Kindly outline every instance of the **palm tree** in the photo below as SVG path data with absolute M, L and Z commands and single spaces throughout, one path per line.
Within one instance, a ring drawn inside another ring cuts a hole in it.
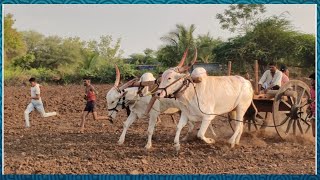
M 96 63 L 99 56 L 99 53 L 92 51 L 83 51 L 82 53 L 84 57 L 84 62 L 83 60 L 82 68 L 85 70 L 91 70 L 95 68 L 96 67 Z
M 193 34 L 195 30 L 195 25 L 193 24 L 188 27 L 185 26 L 181 24 L 176 24 L 176 29 L 170 32 L 166 35 L 160 38 L 163 41 L 167 44 L 166 47 L 168 46 L 175 51 L 171 52 L 175 54 L 175 55 L 170 57 L 176 57 L 175 60 L 178 61 L 179 61 L 183 54 L 183 53 L 186 49 L 187 48 L 191 48 L 192 51 L 194 49 L 192 48 L 195 44 L 195 40 L 194 39 Z M 188 56 L 191 58 L 193 57 Z M 188 52 L 191 53 L 193 52 Z
M 209 31 L 207 34 L 203 35 L 199 35 L 197 39 L 197 47 L 199 48 L 198 53 L 199 51 L 198 57 L 202 62 L 209 63 L 209 61 L 214 59 L 214 55 L 212 52 L 215 47 L 222 42 L 220 39 L 214 39 L 214 38 L 210 36 Z

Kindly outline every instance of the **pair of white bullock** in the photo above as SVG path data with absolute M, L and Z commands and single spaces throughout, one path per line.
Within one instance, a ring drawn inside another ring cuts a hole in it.
M 133 80 L 119 87 L 120 77 L 120 72 L 116 66 L 117 77 L 113 88 L 107 93 L 108 113 L 110 118 L 115 119 L 118 111 L 118 107 L 122 105 L 129 107 L 131 111 L 129 116 L 124 123 L 124 128 L 118 142 L 119 144 L 123 144 L 126 132 L 130 125 L 138 118 L 149 116 L 148 139 L 146 147 L 148 150 L 152 146 L 151 142 L 152 136 L 156 123 L 158 117 L 160 113 L 170 109 L 172 113 L 181 110 L 181 114 L 174 141 L 174 145 L 177 151 L 181 148 L 179 140 L 182 128 L 189 122 L 189 129 L 185 139 L 194 127 L 193 122 L 201 121 L 201 125 L 197 135 L 201 139 L 207 143 L 215 143 L 214 139 L 205 137 L 205 133 L 209 126 L 213 135 L 215 134 L 211 125 L 211 122 L 216 116 L 234 111 L 232 119 L 237 119 L 234 133 L 229 140 L 232 148 L 235 144 L 239 145 L 240 138 L 243 131 L 243 117 L 252 102 L 253 94 L 253 90 L 250 81 L 238 76 L 206 76 L 204 68 L 195 68 L 190 76 L 187 71 L 195 62 L 197 58 L 197 49 L 195 49 L 195 55 L 190 65 L 183 66 L 185 60 L 188 53 L 188 48 L 184 54 L 178 66 L 167 70 L 163 73 L 160 84 L 157 91 L 152 98 L 147 85 L 142 89 L 142 98 L 138 92 L 139 87 L 129 87 L 133 84 Z M 152 81 L 156 81 L 151 73 L 145 73 L 140 78 L 139 82 Z M 196 75 L 201 75 L 201 82 L 195 84 L 192 80 L 192 76 L 200 77 Z M 176 108 L 173 112 L 171 108 Z M 167 97 L 175 97 L 173 99 Z

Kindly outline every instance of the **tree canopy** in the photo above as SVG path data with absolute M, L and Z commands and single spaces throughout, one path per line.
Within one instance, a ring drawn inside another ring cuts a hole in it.
M 7 66 L 10 62 L 11 64 L 11 60 L 24 54 L 26 49 L 26 45 L 24 41 L 23 40 L 22 34 L 20 33 L 14 28 L 13 27 L 15 21 L 12 14 L 6 14 L 4 18 L 4 58 L 5 66 Z

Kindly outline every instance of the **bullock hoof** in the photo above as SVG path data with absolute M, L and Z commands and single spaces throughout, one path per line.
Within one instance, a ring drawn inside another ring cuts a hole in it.
M 215 142 L 215 140 L 211 138 L 203 138 L 204 141 L 208 144 L 214 144 Z
M 78 133 L 83 134 L 85 129 L 83 128 L 85 127 L 81 127 L 79 131 L 78 132 Z
M 182 142 L 187 141 L 188 137 L 189 136 L 185 136 L 181 141 L 184 141 Z
M 144 147 L 148 150 L 153 146 L 150 144 L 148 144 Z
M 176 151 L 180 151 L 180 144 L 174 144 L 174 146 L 176 150 Z
M 235 143 L 231 138 L 230 140 L 229 138 L 228 143 L 230 143 L 232 149 L 233 148 L 235 147 Z
M 240 146 L 240 142 L 238 140 L 235 144 L 235 145 Z
M 118 143 L 118 145 L 123 145 L 124 141 L 125 140 L 119 140 Z
M 82 129 L 83 130 L 79 130 L 78 133 L 80 134 L 84 134 L 84 130 Z

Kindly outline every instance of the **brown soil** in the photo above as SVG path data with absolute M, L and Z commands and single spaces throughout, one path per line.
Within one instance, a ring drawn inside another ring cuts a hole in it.
M 215 144 L 206 144 L 196 138 L 196 129 L 186 142 L 181 142 L 181 149 L 178 155 L 173 146 L 173 141 L 175 133 L 175 126 L 170 117 L 163 114 L 154 134 L 152 149 L 148 151 L 144 149 L 146 142 L 148 121 L 138 119 L 128 130 L 124 145 L 120 146 L 116 143 L 122 131 L 122 123 L 126 118 L 126 113 L 123 109 L 114 124 L 107 121 L 94 121 L 91 115 L 86 124 L 86 130 L 84 134 L 78 133 L 81 114 L 85 103 L 83 99 L 84 86 L 80 85 L 69 85 L 67 86 L 47 86 L 42 89 L 42 98 L 45 103 L 46 111 L 56 111 L 60 113 L 60 117 L 41 118 L 38 113 L 32 112 L 30 116 L 31 128 L 25 129 L 23 113 L 29 101 L 30 91 L 29 87 L 5 87 L 4 114 L 4 170 L 5 174 L 51 174 L 55 173 L 66 174 L 192 174 L 314 174 L 315 168 L 315 147 L 313 138 L 295 138 L 285 141 L 281 140 L 270 128 L 265 134 L 253 133 L 244 133 L 240 141 L 241 145 L 231 150 L 227 141 L 232 136 L 232 131 L 225 119 L 220 117 L 214 120 L 214 128 L 218 136 Z M 97 85 L 96 87 L 99 92 L 98 99 L 98 115 L 107 115 L 105 96 L 111 85 Z M 186 133 L 187 128 L 183 129 L 182 136 Z M 198 124 L 195 129 L 199 128 Z

